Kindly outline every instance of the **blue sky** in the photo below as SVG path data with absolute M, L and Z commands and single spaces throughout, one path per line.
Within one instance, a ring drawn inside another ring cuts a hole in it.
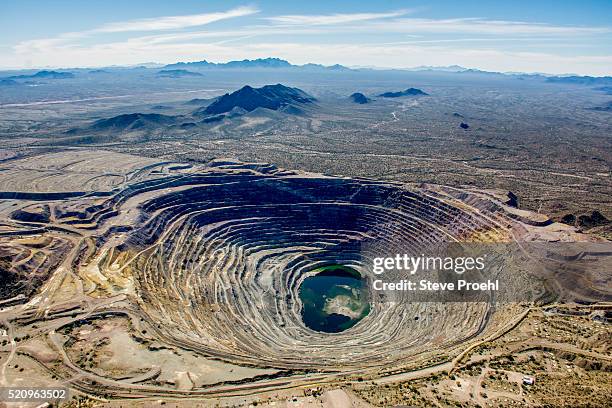
M 221 61 L 272 56 L 286 59 L 295 64 L 313 63 L 403 68 L 427 65 L 459 65 L 484 70 L 612 75 L 612 0 L 449 1 L 279 1 L 171 1 L 141 0 L 119 1 L 75 0 L 37 1 L 28 0 L 12 1 L 0 0 L 0 68 L 83 67 L 200 60 Z

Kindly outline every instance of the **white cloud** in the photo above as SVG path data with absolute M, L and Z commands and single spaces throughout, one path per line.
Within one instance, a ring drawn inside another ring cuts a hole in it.
M 333 25 L 372 20 L 383 19 L 402 16 L 408 14 L 410 10 L 399 10 L 399 11 L 384 13 L 354 13 L 319 15 L 288 15 L 269 17 L 266 20 L 282 25 Z
M 607 33 L 612 32 L 611 27 L 589 27 L 554 25 L 539 23 L 531 23 L 516 21 L 490 20 L 478 18 L 441 19 L 400 18 L 382 22 L 368 22 L 369 29 L 382 30 L 386 32 L 399 33 L 461 33 L 495 35 L 521 34 L 528 35 L 566 35 Z
M 77 44 L 77 41 L 96 34 L 130 32 L 137 31 L 158 31 L 169 30 L 200 26 L 227 19 L 249 15 L 259 12 L 256 8 L 248 6 L 242 6 L 222 12 L 177 16 L 171 16 L 152 18 L 130 20 L 105 24 L 99 27 L 84 31 L 63 33 L 55 37 L 23 41 L 17 44 L 13 48 L 17 54 L 23 54 L 44 52 L 55 47 L 69 46 L 71 44 Z
M 138 19 L 131 20 L 106 24 L 96 29 L 91 32 L 109 33 L 135 31 L 149 31 L 168 30 L 199 26 L 226 19 L 254 14 L 258 12 L 258 9 L 248 6 L 243 6 L 223 12 L 196 14 L 192 15 L 174 16 Z
M 567 25 L 556 25 L 541 23 L 534 23 L 519 21 L 493 20 L 481 18 L 433 19 L 402 17 L 413 12 L 411 9 L 384 13 L 344 13 L 321 15 L 287 15 L 268 17 L 264 18 L 278 26 L 321 26 L 344 25 L 351 23 L 360 23 L 359 26 L 351 26 L 346 28 L 359 30 L 359 32 L 372 30 L 377 32 L 428 33 L 468 33 L 491 34 L 524 34 L 528 35 L 545 34 L 558 34 L 562 35 L 585 34 L 608 33 L 612 32 L 611 27 L 587 27 Z
M 209 39 L 224 38 L 231 39 L 249 37 L 254 37 L 266 35 L 286 35 L 291 34 L 295 35 L 328 34 L 330 30 L 325 30 L 317 28 L 290 28 L 270 26 L 269 27 L 257 26 L 231 30 L 203 31 L 195 31 L 165 34 L 159 34 L 136 37 L 131 38 L 127 40 L 128 42 L 153 44 L 170 43 L 180 41 L 186 41 L 202 39 Z

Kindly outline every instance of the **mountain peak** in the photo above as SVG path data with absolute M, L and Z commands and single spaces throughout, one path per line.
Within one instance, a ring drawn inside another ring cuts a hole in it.
M 114 130 L 116 131 L 133 130 L 146 127 L 148 125 L 165 125 L 174 123 L 175 118 L 171 116 L 158 114 L 132 113 L 130 114 L 124 114 L 105 119 L 99 120 L 93 123 L 90 129 L 95 130 Z
M 357 92 L 350 95 L 350 99 L 355 103 L 362 104 L 366 104 L 370 102 L 371 100 L 372 99 L 367 98 L 363 93 Z
M 312 103 L 316 99 L 299 89 L 288 87 L 281 84 L 267 85 L 260 88 L 254 88 L 247 85 L 230 94 L 226 94 L 220 97 L 214 102 L 205 108 L 195 112 L 197 113 L 212 114 L 216 114 L 228 112 L 235 108 L 240 108 L 249 112 L 259 108 L 263 108 L 275 110 L 291 105 Z

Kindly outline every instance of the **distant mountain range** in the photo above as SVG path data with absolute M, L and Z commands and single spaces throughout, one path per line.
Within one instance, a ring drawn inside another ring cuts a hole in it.
M 200 73 L 194 72 L 182 69 L 170 69 L 166 70 L 161 70 L 158 72 L 158 76 L 163 77 L 173 78 L 192 77 L 199 77 L 204 76 Z
M 409 88 L 403 91 L 393 92 L 386 92 L 379 95 L 377 96 L 381 97 L 390 98 L 394 98 L 406 96 L 424 96 L 428 95 L 428 94 L 419 89 L 415 88 Z
M 412 68 L 407 69 L 405 70 L 412 71 L 429 71 L 450 72 L 459 72 L 470 71 L 470 69 L 468 68 L 457 65 L 451 65 L 449 66 L 420 66 Z
M 21 75 L 11 76 L 5 79 L 15 80 L 18 79 L 59 79 L 74 78 L 74 74 L 70 72 L 63 72 L 43 70 L 31 75 Z
M 547 77 L 546 81 L 549 82 L 556 83 L 575 84 L 580 85 L 597 86 L 601 86 L 612 85 L 612 76 L 597 77 L 587 76 L 557 76 L 555 77 Z
M 269 57 L 265 58 L 239 60 L 222 63 L 209 62 L 205 60 L 192 62 L 179 62 L 166 65 L 155 63 L 148 63 L 130 67 L 110 66 L 100 69 L 72 68 L 72 72 L 48 70 L 42 70 L 32 74 L 24 74 L 2 77 L 0 80 L 49 79 L 64 79 L 73 78 L 82 70 L 91 74 L 111 74 L 115 71 L 125 69 L 147 72 L 145 71 L 162 68 L 158 72 L 158 76 L 175 78 L 184 77 L 195 77 L 199 75 L 197 71 L 210 69 L 221 70 L 240 70 L 253 69 L 266 70 L 270 69 L 293 70 L 300 72 L 338 72 L 377 71 L 436 72 L 454 74 L 502 76 L 522 80 L 540 80 L 555 83 L 591 86 L 612 86 L 612 76 L 597 77 L 593 76 L 561 75 L 556 76 L 539 73 L 507 72 L 495 72 L 463 67 L 458 65 L 442 66 L 420 66 L 412 68 L 380 68 L 367 66 L 350 68 L 339 64 L 328 66 L 311 63 L 300 65 L 292 64 L 284 59 Z M 12 84 L 4 82 L 0 84 L 5 86 Z
M 317 100 L 298 88 L 292 88 L 279 84 L 275 85 L 267 85 L 261 88 L 254 88 L 246 86 L 230 94 L 226 94 L 220 97 L 208 106 L 195 112 L 209 115 L 229 112 L 233 109 L 240 108 L 248 112 L 252 111 L 258 108 L 264 108 L 274 110 L 296 104 L 308 104 Z
M 180 69 L 184 68 L 199 69 L 251 69 L 255 68 L 264 69 L 291 69 L 314 70 L 351 71 L 350 69 L 341 65 L 324 66 L 319 64 L 294 65 L 285 60 L 277 58 L 260 58 L 251 60 L 247 59 L 239 61 L 230 61 L 226 63 L 217 63 L 209 62 L 205 60 L 193 62 L 179 62 L 172 64 L 166 65 L 164 69 Z

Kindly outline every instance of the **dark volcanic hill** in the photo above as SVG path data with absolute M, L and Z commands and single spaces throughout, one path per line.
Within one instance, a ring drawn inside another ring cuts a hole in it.
M 368 98 L 363 94 L 358 92 L 357 92 L 350 95 L 350 99 L 355 103 L 362 104 L 366 104 L 370 102 L 372 100 Z
M 428 94 L 419 89 L 415 88 L 409 88 L 405 90 L 397 92 L 386 92 L 379 95 L 380 97 L 393 98 L 405 96 L 423 96 L 428 95 Z
M 69 137 L 68 143 L 75 144 L 106 143 L 120 141 L 138 142 L 149 138 L 158 136 L 163 132 L 180 124 L 182 117 L 166 115 L 154 113 L 131 113 L 98 120 L 86 127 L 80 128 L 73 128 L 63 133 Z
M 230 94 L 225 94 L 208 106 L 195 112 L 197 114 L 218 114 L 228 112 L 235 108 L 241 108 L 249 112 L 259 108 L 263 108 L 275 110 L 297 104 L 306 104 L 314 102 L 316 99 L 297 88 L 292 88 L 279 84 L 274 85 L 267 85 L 261 88 L 254 88 L 246 86 Z
M 91 125 L 89 129 L 96 131 L 100 131 L 111 130 L 115 131 L 136 130 L 145 130 L 155 127 L 168 125 L 176 123 L 176 117 L 160 114 L 131 113 L 133 114 L 125 114 L 105 119 L 98 120 Z
M 202 74 L 182 69 L 173 69 L 171 70 L 162 70 L 158 72 L 158 76 L 163 77 L 173 78 L 190 77 L 199 77 L 203 76 Z

